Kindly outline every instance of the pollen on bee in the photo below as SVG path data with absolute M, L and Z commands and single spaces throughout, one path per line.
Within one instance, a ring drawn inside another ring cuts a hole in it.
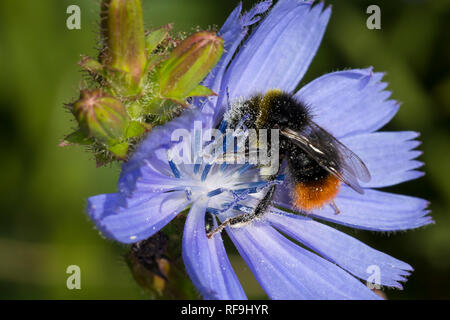
M 321 179 L 320 181 L 308 182 L 297 182 L 294 187 L 292 191 L 293 205 L 297 208 L 303 210 L 310 211 L 314 209 L 320 208 L 329 203 L 336 197 L 339 191 L 340 186 L 340 182 L 337 178 L 332 175 L 328 175 L 325 179 Z

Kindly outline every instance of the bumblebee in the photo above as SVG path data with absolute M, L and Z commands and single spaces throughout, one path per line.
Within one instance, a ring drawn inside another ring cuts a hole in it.
M 370 174 L 366 166 L 359 157 L 325 130 L 315 123 L 309 107 L 291 94 L 276 90 L 270 90 L 264 95 L 258 94 L 245 101 L 233 104 L 225 116 L 229 129 L 236 129 L 239 123 L 250 129 L 279 129 L 279 146 L 280 164 L 286 162 L 286 175 L 293 205 L 302 212 L 307 213 L 328 204 L 333 206 L 338 215 L 340 211 L 334 203 L 342 182 L 363 195 L 364 191 L 358 181 L 366 182 L 371 180 Z M 272 184 L 252 212 L 230 218 L 225 221 L 214 230 L 208 233 L 209 238 L 229 225 L 235 227 L 245 224 L 264 214 L 268 207 L 275 192 L 276 184 Z M 279 164 L 277 174 L 267 178 L 273 181 L 283 168 Z

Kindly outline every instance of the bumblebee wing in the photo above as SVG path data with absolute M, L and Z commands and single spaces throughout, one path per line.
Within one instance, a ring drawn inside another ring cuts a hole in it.
M 325 130 L 310 120 L 304 132 L 287 129 L 280 130 L 281 134 L 292 140 L 297 145 L 318 163 L 322 167 L 343 182 L 359 193 L 363 194 L 364 192 L 358 181 L 366 182 L 370 180 L 370 174 L 366 166 L 359 157 Z

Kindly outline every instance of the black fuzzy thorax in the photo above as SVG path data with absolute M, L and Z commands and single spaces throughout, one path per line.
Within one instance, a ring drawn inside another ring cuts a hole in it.
M 288 128 L 297 131 L 301 131 L 304 129 L 311 117 L 309 109 L 306 105 L 296 100 L 291 94 L 274 91 L 270 92 L 261 100 L 259 117 L 256 123 L 259 129 L 283 129 Z

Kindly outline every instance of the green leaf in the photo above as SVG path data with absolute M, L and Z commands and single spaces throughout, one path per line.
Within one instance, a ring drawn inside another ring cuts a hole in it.
M 60 145 L 62 146 L 67 145 L 74 144 L 85 145 L 89 145 L 93 143 L 92 139 L 91 139 L 84 134 L 79 128 L 78 130 L 72 133 L 65 137 L 65 138 Z
M 113 153 L 116 156 L 121 159 L 125 159 L 127 155 L 129 146 L 128 142 L 124 142 L 122 143 L 116 144 L 112 146 L 108 146 L 109 151 Z
M 210 96 L 217 95 L 215 92 L 204 86 L 200 85 L 198 86 L 187 95 L 189 96 Z
M 143 134 L 148 128 L 145 127 L 145 125 L 137 121 L 131 121 L 126 133 L 126 138 L 130 139 L 131 138 L 137 137 Z
M 154 55 L 152 56 L 151 56 L 147 62 L 147 63 L 145 71 L 147 73 L 154 69 L 154 68 L 167 58 L 167 56 L 161 55 Z
M 147 55 L 149 55 L 156 49 L 158 45 L 168 37 L 169 33 L 172 28 L 171 24 L 168 25 L 153 31 L 149 34 L 147 35 L 146 40 L 146 45 Z
M 84 56 L 80 62 L 78 64 L 84 69 L 88 71 L 97 75 L 104 75 L 104 69 L 101 63 L 89 57 L 85 56 Z

